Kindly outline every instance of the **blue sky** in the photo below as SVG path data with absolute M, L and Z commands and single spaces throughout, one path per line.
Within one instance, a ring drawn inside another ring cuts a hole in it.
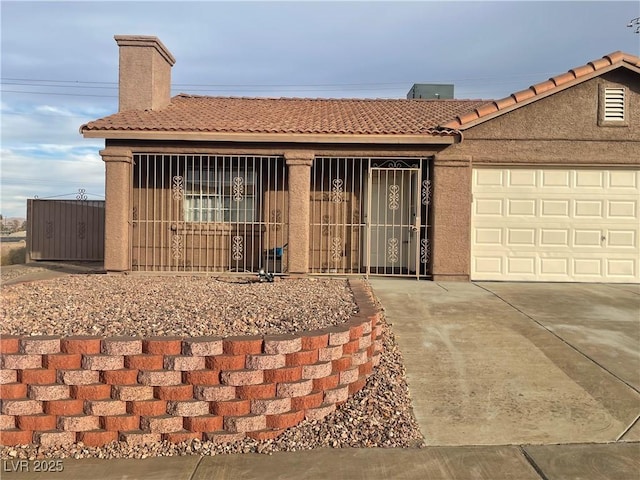
M 414 83 L 454 83 L 456 98 L 499 98 L 616 50 L 640 55 L 640 36 L 625 25 L 640 14 L 640 2 L 531 2 L 511 1 L 491 2 L 425 1 L 403 2 L 54 2 L 2 1 L 0 5 L 1 27 L 1 185 L 0 214 L 25 217 L 26 198 L 62 196 L 72 199 L 81 187 L 95 200 L 104 195 L 104 166 L 98 154 L 104 141 L 81 138 L 79 125 L 117 111 L 118 50 L 113 38 L 115 34 L 157 35 L 178 60 L 172 71 L 173 91 L 208 95 L 382 98 L 403 98 Z

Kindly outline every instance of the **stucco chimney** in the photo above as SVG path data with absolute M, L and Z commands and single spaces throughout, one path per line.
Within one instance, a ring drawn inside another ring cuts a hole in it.
M 165 107 L 170 103 L 171 91 L 171 68 L 176 60 L 158 38 L 154 36 L 126 35 L 115 35 L 115 39 L 119 47 L 119 111 L 140 110 L 155 110 Z

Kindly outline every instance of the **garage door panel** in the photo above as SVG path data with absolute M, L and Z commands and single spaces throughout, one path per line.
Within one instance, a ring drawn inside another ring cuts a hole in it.
M 640 283 L 639 262 L 640 256 L 640 171 L 591 169 L 514 169 L 474 169 L 473 184 L 472 235 L 472 279 L 485 280 L 624 282 Z

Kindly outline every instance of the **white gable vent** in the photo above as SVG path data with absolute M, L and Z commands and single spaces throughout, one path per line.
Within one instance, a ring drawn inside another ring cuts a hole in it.
M 625 121 L 625 92 L 624 88 L 604 88 L 604 121 Z

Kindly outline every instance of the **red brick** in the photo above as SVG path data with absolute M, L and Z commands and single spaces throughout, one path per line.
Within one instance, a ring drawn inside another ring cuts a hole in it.
M 103 383 L 111 385 L 136 385 L 138 376 L 138 370 L 130 369 L 123 369 L 119 370 L 109 370 L 100 372 L 101 379 Z
M 309 350 L 307 351 L 302 351 L 289 354 L 286 354 L 286 366 L 292 366 L 309 365 L 318 362 L 318 350 Z
M 195 370 L 193 371 L 187 371 L 182 374 L 183 383 L 187 384 L 198 385 L 206 385 L 210 386 L 219 384 L 219 371 L 211 370 Z
M 304 379 L 315 379 L 325 377 L 330 375 L 332 371 L 332 362 L 321 362 L 316 364 L 303 366 L 302 377 Z
M 140 425 L 140 417 L 136 415 L 118 415 L 114 416 L 108 416 L 100 417 L 100 424 L 103 429 L 110 431 L 122 432 L 125 431 L 138 430 Z
M 338 373 L 346 370 L 350 368 L 351 368 L 351 357 L 349 356 L 344 356 L 339 359 L 335 360 L 332 361 L 332 373 Z
M 42 366 L 42 355 L 14 354 L 0 355 L 0 368 L 4 369 L 15 370 L 36 369 L 40 369 Z
M 206 368 L 209 369 L 218 371 L 229 370 L 239 370 L 245 368 L 246 359 L 246 355 L 219 355 L 211 357 L 206 357 Z
M 182 351 L 183 355 L 204 356 L 211 356 L 223 354 L 223 349 L 222 338 L 218 337 L 194 337 L 183 340 L 182 345 Z
M 224 429 L 230 432 L 246 432 L 266 429 L 266 417 L 263 415 L 246 415 L 242 416 L 225 417 L 224 421 Z
M 57 377 L 57 370 L 43 369 L 38 368 L 36 369 L 32 369 L 22 370 L 18 372 L 18 376 L 21 383 L 33 385 L 47 384 L 51 384 L 56 383 Z
M 59 430 L 76 432 L 99 429 L 99 423 L 100 425 L 99 417 L 87 415 L 78 415 L 76 416 L 62 416 L 58 417 L 58 428 Z
M 325 391 L 324 402 L 328 404 L 333 403 L 339 404 L 344 402 L 348 399 L 349 393 L 348 386 L 340 386 L 336 388 L 330 389 Z
M 375 344 L 372 344 L 366 349 L 368 358 L 369 357 L 373 357 L 375 355 L 376 351 L 376 349 Z
M 188 400 L 193 398 L 193 385 L 186 385 L 182 385 L 168 386 L 158 386 L 154 387 L 154 397 L 165 400 Z
M 264 382 L 264 374 L 262 370 L 251 370 L 243 369 L 245 370 L 227 371 L 221 372 L 221 383 L 227 385 L 239 386 L 244 385 L 256 385 Z
M 372 332 L 372 324 L 370 320 L 367 320 L 362 323 L 363 327 L 363 335 L 370 335 Z
M 346 344 L 350 339 L 350 334 L 349 329 L 343 326 L 337 327 L 330 327 L 323 330 L 328 331 L 329 335 L 329 340 L 328 345 L 333 346 Z
M 209 402 L 206 401 L 190 400 L 184 401 L 169 401 L 167 407 L 167 413 L 171 415 L 183 417 L 188 417 L 205 415 L 209 414 L 210 406 Z
M 356 340 L 363 336 L 363 332 L 364 328 L 362 324 L 358 324 L 350 326 L 349 330 L 350 334 L 350 340 Z
M 112 398 L 124 401 L 139 401 L 150 400 L 154 398 L 155 394 L 153 387 L 149 386 L 135 385 L 113 385 L 112 390 Z
M 205 356 L 185 356 L 182 355 L 178 356 L 164 356 L 164 368 L 169 370 L 182 371 L 188 371 L 201 370 L 205 368 Z
M 344 355 L 348 355 L 352 354 L 360 349 L 359 344 L 359 340 L 355 340 L 351 341 L 346 344 L 343 345 L 343 353 Z
M 193 390 L 194 397 L 200 400 L 211 401 L 222 401 L 231 400 L 236 398 L 236 387 L 224 385 L 214 385 L 212 386 L 195 386 Z
M 33 439 L 34 437 L 34 443 L 43 447 L 49 447 L 70 445 L 76 442 L 76 432 L 68 431 L 54 431 L 48 431 L 34 432 Z
M 0 385 L 0 399 L 4 400 L 13 399 L 23 399 L 27 397 L 27 385 L 22 383 L 10 383 L 6 384 Z
M 83 355 L 81 366 L 83 369 L 92 370 L 116 370 L 124 368 L 124 356 L 96 355 Z
M 15 430 L 6 430 L 4 431 L 0 431 L 0 445 L 10 446 L 23 445 L 27 445 L 32 443 L 33 431 Z
M 168 442 L 172 443 L 176 443 L 189 442 L 195 439 L 202 440 L 202 433 L 200 432 L 181 430 L 181 431 L 163 434 L 162 439 Z
M 48 414 L 55 415 L 74 415 L 83 414 L 84 400 L 70 399 L 65 400 L 57 400 L 44 402 L 44 412 Z
M 53 430 L 56 429 L 57 419 L 56 415 L 39 414 L 37 415 L 32 415 L 16 416 L 16 424 L 18 428 L 22 430 L 39 431 Z
M 222 429 L 223 421 L 223 417 L 216 415 L 201 415 L 203 416 L 185 417 L 184 420 L 184 428 L 187 430 L 197 432 L 214 432 Z
M 180 385 L 182 382 L 182 374 L 178 371 L 154 370 L 152 371 L 140 371 L 138 375 L 138 382 L 143 385 L 154 386 L 163 386 Z
M 231 401 L 215 402 L 212 403 L 212 413 L 222 416 L 237 416 L 246 415 L 250 413 L 250 409 L 251 405 L 249 400 L 229 400 Z
M 118 441 L 118 431 L 100 430 L 92 430 L 90 431 L 79 432 L 77 435 L 77 441 L 81 442 L 90 447 L 101 447 L 110 443 Z
M 265 383 L 267 384 L 248 385 L 240 386 L 236 387 L 237 396 L 241 399 L 260 399 L 271 398 L 275 397 L 276 391 L 276 385 L 273 383 Z
M 80 400 L 94 400 L 107 399 L 111 398 L 111 393 L 112 389 L 111 385 L 96 383 L 97 384 L 81 385 L 75 385 L 71 386 L 71 397 Z
M 140 430 L 133 430 L 131 431 L 124 431 L 119 433 L 119 440 L 124 442 L 130 445 L 136 445 L 155 444 L 160 442 L 163 436 L 159 433 L 154 433 L 144 432 Z
M 266 415 L 266 423 L 268 428 L 277 429 L 284 429 L 292 427 L 300 423 L 304 418 L 304 411 L 300 410 L 296 411 L 291 411 L 275 415 Z
M 166 414 L 167 406 L 167 401 L 163 400 L 154 399 L 152 400 L 132 401 L 127 403 L 127 413 L 138 416 L 158 416 Z
M 12 415 L 6 415 L 0 414 L 0 431 L 8 430 L 12 430 L 16 428 L 16 417 Z
M 182 348 L 182 337 L 159 336 L 157 337 L 152 337 L 143 339 L 143 352 L 148 354 L 161 355 L 180 355 Z
M 304 396 L 300 397 L 296 397 L 292 398 L 292 410 L 305 410 L 311 408 L 315 408 L 321 405 L 323 401 L 324 397 L 324 392 L 316 392 L 309 395 Z
M 246 368 L 252 370 L 267 370 L 276 369 L 280 368 L 285 367 L 285 359 L 286 359 L 284 354 L 263 354 L 259 355 L 247 355 L 246 360 Z
M 313 391 L 322 391 L 334 388 L 338 386 L 339 382 L 339 374 L 332 374 L 326 377 L 313 379 Z
M 367 376 L 372 373 L 373 369 L 373 363 L 371 359 L 366 362 L 365 363 L 358 366 L 360 375 Z
M 265 383 L 271 383 L 292 382 L 300 380 L 302 377 L 302 366 L 298 365 L 271 370 L 264 370 L 264 379 Z
M 348 385 L 349 394 L 352 395 L 363 388 L 364 387 L 366 383 L 366 379 L 365 377 L 361 377 L 356 381 Z
M 7 400 L 2 399 L 2 408 L 1 413 L 5 415 L 12 415 L 16 416 L 21 415 L 33 415 L 42 413 L 43 409 L 43 406 L 41 401 L 27 399 Z
M 80 369 L 82 356 L 81 354 L 57 353 L 59 354 L 51 354 L 43 355 L 43 366 L 48 369 L 59 370 L 67 370 Z
M 67 385 L 82 385 L 95 384 L 99 382 L 100 376 L 98 371 L 77 369 L 79 370 L 57 370 L 57 382 Z
M 263 342 L 262 337 L 256 336 L 237 336 L 233 337 L 228 337 L 223 340 L 223 353 L 230 355 L 237 355 L 258 354 L 262 353 L 262 348 Z
M 297 352 L 302 349 L 302 344 L 301 337 L 292 335 L 269 335 L 264 337 L 264 352 L 267 354 L 285 354 Z
M 0 354 L 11 354 L 18 353 L 19 349 L 19 339 L 22 337 L 15 335 L 0 335 Z
M 164 359 L 163 355 L 149 354 L 142 354 L 138 355 L 129 355 L 125 356 L 125 367 L 129 369 L 140 370 L 159 370 L 163 369 L 163 365 Z
M 381 340 L 375 340 L 374 345 L 374 351 L 377 352 L 381 352 L 383 349 L 383 341 Z
M 35 336 L 23 337 L 20 341 L 20 345 L 19 352 L 26 354 L 34 354 L 39 355 L 60 353 L 60 336 L 42 336 Z
M 302 350 L 317 350 L 326 347 L 328 344 L 328 339 L 329 337 L 328 333 L 312 332 L 306 332 L 301 334 Z
M 28 397 L 34 400 L 46 401 L 57 400 L 61 400 L 69 398 L 70 388 L 68 385 L 52 384 L 48 385 L 28 385 Z
M 10 383 L 14 383 L 18 382 L 18 374 L 17 370 L 14 370 L 0 369 L 0 385 L 2 385 Z
M 305 412 L 305 418 L 309 420 L 320 420 L 324 418 L 329 414 L 334 412 L 336 408 L 336 404 L 331 404 L 327 405 L 323 404 L 321 406 L 314 408 L 307 409 Z
M 286 383 L 279 383 L 277 386 L 277 397 L 298 397 L 307 395 L 312 392 L 313 386 L 313 380 L 301 380 L 296 382 Z
M 256 399 L 251 401 L 251 413 L 261 415 L 273 415 L 287 412 L 291 410 L 291 398 L 272 398 L 270 399 Z
M 262 440 L 270 440 L 275 438 L 279 436 L 285 430 L 281 429 L 280 430 L 274 429 L 265 429 L 263 430 L 246 432 L 246 436 L 254 439 L 259 441 Z
M 376 353 L 378 354 L 373 355 L 371 361 L 372 359 L 372 365 L 374 368 L 378 366 L 380 362 L 381 358 L 381 354 L 380 353 Z
M 127 404 L 125 401 L 113 400 L 90 400 L 92 401 L 85 401 L 84 412 L 89 415 L 104 416 L 112 416 L 127 414 Z
M 167 415 L 162 416 L 146 417 L 144 416 L 140 418 L 140 426 L 141 430 L 153 433 L 170 433 L 179 431 L 183 429 L 183 418 Z
M 119 337 L 111 337 L 103 339 L 101 345 L 101 353 L 108 355 L 136 355 L 142 353 L 142 339 L 134 337 L 123 336 Z
M 359 367 L 353 367 L 343 371 L 339 373 L 339 384 L 342 385 L 352 383 L 358 379 L 360 375 L 359 371 Z
M 318 356 L 319 361 L 330 361 L 338 359 L 343 356 L 343 348 L 342 345 L 327 347 L 319 349 L 318 354 L 319 352 L 319 358 Z
M 367 362 L 369 359 L 367 355 L 367 351 L 365 350 L 359 350 L 351 355 L 352 362 L 352 366 L 358 366 L 363 364 Z
M 61 339 L 61 351 L 65 353 L 74 354 L 83 354 L 91 355 L 100 353 L 101 345 L 101 338 L 93 336 L 72 336 Z

